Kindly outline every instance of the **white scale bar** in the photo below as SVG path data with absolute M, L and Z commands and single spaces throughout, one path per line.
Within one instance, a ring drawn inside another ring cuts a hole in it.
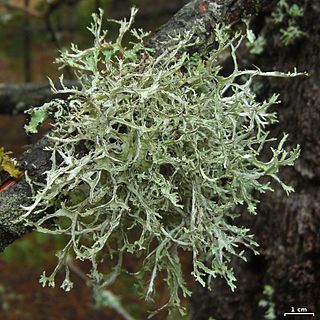
M 313 313 L 304 313 L 300 312 L 298 313 L 284 313 L 284 316 L 291 315 L 308 315 L 315 316 L 315 314 Z

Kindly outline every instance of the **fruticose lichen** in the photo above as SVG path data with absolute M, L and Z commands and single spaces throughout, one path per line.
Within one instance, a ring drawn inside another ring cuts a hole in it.
M 285 77 L 297 75 L 255 70 L 238 70 L 236 51 L 244 37 L 240 33 L 232 34 L 228 28 L 218 25 L 215 30 L 215 48 L 201 54 L 187 54 L 187 48 L 192 46 L 192 32 L 174 37 L 162 46 L 166 49 L 161 55 L 153 55 L 153 49 L 145 46 L 143 41 L 146 35 L 142 30 L 130 29 L 137 10 L 133 9 L 130 21 L 120 21 L 119 35 L 115 42 L 106 41 L 107 32 L 102 30 L 102 14 L 93 16 L 93 23 L 89 29 L 95 38 L 93 48 L 81 50 L 72 44 L 71 51 L 62 53 L 59 61 L 65 66 L 71 66 L 83 90 L 64 88 L 58 91 L 71 94 L 67 102 L 57 99 L 33 111 L 36 121 L 49 114 L 55 122 L 48 136 L 52 143 L 48 148 L 51 153 L 52 167 L 46 174 L 46 183 L 37 189 L 32 205 L 26 208 L 22 218 L 42 232 L 68 236 L 69 240 L 65 248 L 58 253 L 58 266 L 50 276 L 42 275 L 41 284 L 55 286 L 55 274 L 61 267 L 66 267 L 66 278 L 60 287 L 69 291 L 72 287 L 66 260 L 71 253 L 79 260 L 89 260 L 93 263 L 90 276 L 100 289 L 112 284 L 124 268 L 122 262 L 124 255 L 131 254 L 141 259 L 140 271 L 133 275 L 144 284 L 146 298 L 153 295 L 156 277 L 164 276 L 170 291 L 168 307 L 180 307 L 180 293 L 188 297 L 191 293 L 186 286 L 179 259 L 181 251 L 192 252 L 193 274 L 196 281 L 210 288 L 212 278 L 223 276 L 233 290 L 235 278 L 229 263 L 232 255 L 245 259 L 244 248 L 255 250 L 257 245 L 248 229 L 235 224 L 234 220 L 239 214 L 238 206 L 245 206 L 250 213 L 255 214 L 257 201 L 252 191 L 265 192 L 271 190 L 270 182 L 260 178 L 268 177 L 279 182 L 288 194 L 292 189 L 277 178 L 279 167 L 292 166 L 299 153 L 299 146 L 290 152 L 284 149 L 286 135 L 273 147 L 269 161 L 263 161 L 259 156 L 266 143 L 276 140 L 269 137 L 267 126 L 278 121 L 276 114 L 267 110 L 279 100 L 275 94 L 269 100 L 259 102 L 251 86 L 257 76 Z M 224 76 L 218 60 L 228 52 L 232 56 L 234 68 L 231 74 Z M 104 274 L 99 267 L 106 261 L 115 261 L 112 274 Z M 123 38 L 127 33 L 134 39 L 129 48 L 123 45 Z M 42 214 L 42 218 L 34 223 L 28 217 L 33 213 Z
M 277 24 L 281 24 L 285 27 L 280 28 L 280 40 L 283 45 L 287 46 L 291 45 L 301 38 L 307 35 L 302 31 L 298 23 L 299 18 L 303 17 L 304 12 L 303 8 L 296 4 L 295 3 L 291 5 L 288 0 L 280 0 L 277 4 L 276 10 L 272 14 L 273 22 Z

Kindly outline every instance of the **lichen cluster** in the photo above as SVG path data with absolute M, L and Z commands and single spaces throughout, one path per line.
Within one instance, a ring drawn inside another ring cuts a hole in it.
M 282 26 L 280 29 L 280 40 L 283 45 L 288 46 L 293 44 L 299 39 L 306 36 L 306 33 L 302 31 L 300 26 L 298 22 L 304 14 L 303 8 L 298 5 L 294 3 L 290 5 L 290 1 L 286 0 L 280 0 L 277 4 L 276 8 L 272 15 L 273 22 Z
M 131 254 L 141 259 L 140 271 L 134 275 L 143 283 L 146 297 L 151 297 L 155 288 L 155 281 L 158 276 L 164 277 L 170 290 L 168 306 L 180 306 L 179 294 L 190 295 L 179 260 L 180 253 L 186 251 L 192 254 L 193 276 L 201 285 L 210 287 L 211 279 L 222 275 L 233 290 L 235 278 L 229 263 L 232 255 L 245 259 L 244 248 L 255 250 L 256 245 L 249 230 L 234 223 L 239 211 L 237 206 L 245 206 L 250 213 L 255 214 L 257 201 L 252 191 L 265 192 L 272 189 L 265 177 L 277 180 L 288 193 L 293 190 L 278 179 L 277 174 L 280 167 L 293 164 L 299 153 L 299 146 L 292 151 L 284 150 L 286 135 L 271 149 L 270 158 L 266 163 L 259 156 L 266 142 L 272 143 L 267 130 L 268 125 L 277 121 L 276 114 L 267 110 L 278 101 L 276 94 L 266 101 L 258 101 L 252 89 L 252 83 L 257 76 L 289 76 L 296 75 L 256 70 L 238 70 L 236 51 L 244 37 L 240 33 L 232 34 L 225 27 L 217 26 L 215 31 L 214 48 L 200 54 L 188 54 L 186 49 L 192 45 L 192 32 L 174 37 L 163 45 L 165 49 L 161 55 L 155 55 L 152 49 L 145 46 L 143 41 L 146 35 L 143 31 L 130 28 L 137 10 L 133 9 L 130 21 L 120 21 L 119 37 L 113 43 L 106 40 L 107 32 L 102 30 L 102 15 L 94 15 L 90 31 L 94 37 L 93 48 L 81 50 L 72 44 L 71 52 L 63 52 L 59 60 L 63 65 L 71 67 L 82 86 L 81 90 L 64 88 L 58 91 L 72 94 L 67 102 L 57 99 L 33 111 L 34 120 L 26 129 L 31 132 L 36 130 L 35 126 L 49 116 L 54 120 L 53 127 L 48 136 L 51 143 L 47 148 L 51 153 L 52 168 L 46 172 L 46 184 L 36 186 L 32 205 L 26 208 L 22 218 L 42 232 L 69 236 L 68 244 L 58 254 L 59 263 L 51 276 L 41 276 L 42 285 L 55 286 L 55 274 L 61 267 L 66 267 L 66 278 L 61 287 L 69 291 L 72 286 L 66 261 L 70 253 L 78 259 L 92 261 L 91 278 L 101 289 L 115 281 L 123 269 L 122 260 L 124 255 Z M 227 52 L 233 58 L 234 70 L 225 76 L 219 62 Z M 101 272 L 100 265 L 115 260 L 113 272 L 107 274 Z M 128 34 L 134 39 L 129 47 L 123 46 L 123 37 Z M 43 214 L 42 218 L 35 223 L 29 220 L 31 213 Z

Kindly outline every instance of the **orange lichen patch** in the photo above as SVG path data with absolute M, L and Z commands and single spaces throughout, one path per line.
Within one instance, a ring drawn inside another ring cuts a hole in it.
M 203 14 L 207 12 L 208 10 L 208 4 L 205 0 L 204 2 L 202 2 L 198 5 L 197 10 L 199 13 Z

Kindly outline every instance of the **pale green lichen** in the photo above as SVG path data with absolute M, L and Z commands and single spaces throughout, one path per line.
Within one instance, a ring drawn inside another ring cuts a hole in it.
M 234 220 L 238 215 L 237 205 L 244 206 L 255 215 L 257 202 L 252 191 L 265 192 L 271 189 L 270 183 L 261 177 L 268 177 L 281 183 L 287 193 L 293 190 L 278 179 L 277 174 L 280 167 L 292 164 L 299 154 L 299 147 L 287 152 L 284 146 L 286 134 L 272 150 L 270 159 L 265 162 L 259 157 L 267 142 L 275 141 L 269 137 L 267 126 L 277 121 L 276 114 L 267 110 L 278 101 L 276 94 L 266 101 L 258 102 L 252 88 L 252 82 L 259 76 L 284 77 L 297 75 L 256 70 L 239 70 L 235 53 L 244 37 L 240 34 L 232 35 L 222 26 L 217 26 L 215 32 L 216 48 L 197 55 L 183 53 L 191 44 L 192 32 L 177 36 L 172 46 L 162 45 L 167 49 L 159 56 L 153 57 L 153 49 L 144 47 L 143 40 L 146 35 L 143 31 L 130 28 L 136 11 L 132 10 L 130 22 L 121 21 L 119 35 L 115 42 L 107 42 L 107 32 L 101 30 L 101 17 L 94 14 L 94 22 L 89 29 L 95 39 L 93 48 L 81 50 L 72 44 L 71 52 L 63 52 L 59 60 L 62 64 L 71 67 L 83 86 L 83 90 L 63 88 L 58 91 L 71 94 L 68 103 L 57 99 L 44 107 L 54 120 L 53 128 L 49 135 L 52 167 L 46 174 L 46 182 L 33 197 L 34 203 L 26 209 L 22 218 L 42 232 L 69 236 L 69 243 L 58 253 L 59 265 L 49 277 L 44 273 L 40 280 L 43 285 L 55 286 L 55 273 L 64 266 L 67 276 L 61 287 L 69 291 L 72 286 L 66 261 L 72 251 L 76 259 L 92 261 L 91 277 L 100 289 L 115 281 L 123 268 L 122 259 L 124 255 L 131 254 L 143 260 L 140 271 L 134 275 L 145 285 L 145 297 L 151 297 L 154 292 L 156 278 L 163 275 L 170 290 L 168 306 L 180 307 L 180 292 L 187 297 L 191 294 L 186 285 L 179 258 L 181 251 L 192 252 L 193 275 L 199 283 L 210 288 L 212 278 L 223 276 L 233 291 L 235 278 L 229 262 L 233 255 L 245 259 L 244 247 L 255 251 L 256 244 L 248 229 L 235 224 Z M 221 75 L 220 56 L 230 53 L 234 63 L 234 71 L 228 76 Z M 99 268 L 102 262 L 116 260 L 112 274 L 103 274 Z M 122 39 L 127 32 L 135 39 L 129 48 L 124 47 Z M 44 215 L 36 222 L 30 221 L 29 216 L 33 213 Z
M 303 8 L 295 4 L 290 5 L 288 0 L 280 0 L 277 4 L 276 10 L 272 14 L 273 21 L 277 24 L 281 24 L 285 26 L 280 29 L 281 36 L 280 37 L 281 42 L 286 46 L 290 45 L 294 43 L 299 39 L 307 35 L 302 31 L 298 23 L 298 19 L 302 17 L 304 13 Z
M 266 311 L 265 312 L 264 319 L 269 320 L 275 320 L 276 318 L 276 313 L 274 299 L 274 290 L 271 285 L 266 285 L 264 286 L 263 295 L 263 300 L 262 298 L 259 302 L 259 306 L 263 308 L 265 308 Z
M 245 20 L 246 27 L 247 33 L 247 38 L 246 45 L 249 50 L 250 53 L 252 54 L 259 55 L 264 51 L 266 44 L 266 40 L 264 36 L 262 35 L 260 35 L 256 36 L 253 31 L 253 30 L 250 29 L 248 20 Z
M 29 123 L 24 127 L 26 132 L 29 133 L 37 133 L 38 131 L 38 126 L 48 119 L 49 115 L 49 111 L 48 110 L 51 106 L 51 104 L 49 103 L 45 103 L 42 107 L 38 108 L 33 108 L 32 110 L 28 110 L 27 112 L 32 114 L 32 117 Z

